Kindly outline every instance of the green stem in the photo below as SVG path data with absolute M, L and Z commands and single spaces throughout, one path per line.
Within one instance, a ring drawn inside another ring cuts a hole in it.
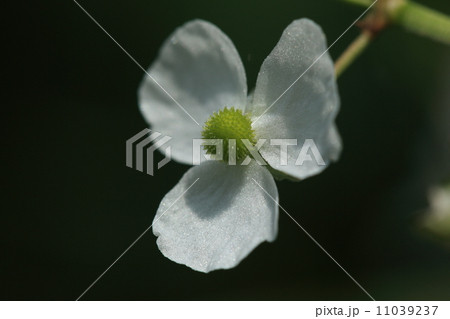
M 350 45 L 337 60 L 335 64 L 335 72 L 336 78 L 340 76 L 355 59 L 361 54 L 371 41 L 374 35 L 391 22 L 401 25 L 411 31 L 428 37 L 446 44 L 450 44 L 450 17 L 422 5 L 405 0 L 379 0 L 379 8 L 383 11 L 377 11 L 382 14 L 381 19 L 382 23 L 379 29 L 363 28 L 362 32 Z M 373 2 L 369 0 L 341 0 L 346 2 L 365 6 L 369 5 Z M 373 23 L 377 21 L 376 11 L 372 16 L 368 16 L 365 20 Z
M 394 23 L 401 25 L 411 31 L 444 43 L 446 44 L 450 44 L 450 17 L 444 14 L 426 7 L 422 5 L 408 1 L 406 2 L 398 8 L 392 17 Z
M 376 6 L 383 9 L 382 10 L 387 16 L 390 21 L 403 27 L 410 31 L 430 38 L 446 44 L 450 44 L 450 17 L 447 15 L 417 3 L 407 0 L 378 0 Z M 367 7 L 375 0 L 341 0 L 341 1 L 360 6 Z
M 372 39 L 372 35 L 367 31 L 363 31 L 350 45 L 342 54 L 337 60 L 335 64 L 335 75 L 337 79 L 347 68 L 364 50 L 368 45 Z
M 341 1 L 356 5 L 363 6 L 363 7 L 367 7 L 372 4 L 373 1 L 369 0 L 341 0 Z

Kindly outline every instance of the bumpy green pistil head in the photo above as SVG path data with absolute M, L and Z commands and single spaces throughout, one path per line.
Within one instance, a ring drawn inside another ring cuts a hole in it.
M 236 160 L 239 161 L 244 159 L 250 153 L 242 140 L 244 139 L 248 140 L 252 145 L 256 144 L 254 131 L 251 126 L 251 121 L 249 115 L 244 113 L 239 109 L 229 108 L 225 107 L 225 108 L 213 114 L 205 123 L 202 133 L 202 137 L 205 139 L 218 139 L 223 140 L 223 161 L 229 161 L 229 144 L 233 148 L 233 142 L 230 143 L 229 140 L 235 140 Z M 207 154 L 216 154 L 216 145 L 204 145 Z

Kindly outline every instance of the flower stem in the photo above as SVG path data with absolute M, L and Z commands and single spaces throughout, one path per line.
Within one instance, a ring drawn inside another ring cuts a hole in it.
M 335 64 L 335 70 L 336 78 L 340 76 L 355 59 L 361 54 L 371 41 L 374 36 L 391 24 L 398 24 L 413 32 L 441 42 L 450 45 L 450 17 L 444 14 L 421 5 L 407 0 L 378 0 L 376 5 L 363 20 L 359 21 L 358 25 L 362 30 L 361 34 L 356 38 L 337 60 Z M 370 0 L 341 0 L 349 3 L 367 6 L 373 2 Z
M 348 3 L 365 7 L 367 7 L 372 4 L 373 1 L 369 0 L 341 0 Z
M 389 22 L 391 22 L 402 26 L 406 29 L 415 33 L 441 42 L 445 44 L 450 44 L 450 17 L 447 15 L 417 3 L 407 0 L 377 0 L 376 7 L 380 8 L 387 15 Z M 367 7 L 375 0 L 340 0 L 348 3 L 365 7 Z
M 407 1 L 399 8 L 396 11 L 392 18 L 395 23 L 401 25 L 407 29 L 418 34 L 428 37 L 446 44 L 450 44 L 450 17 L 442 13 L 413 2 Z
M 337 79 L 347 68 L 364 50 L 368 45 L 372 39 L 372 35 L 370 32 L 363 30 L 361 33 L 340 56 L 335 63 L 335 75 Z

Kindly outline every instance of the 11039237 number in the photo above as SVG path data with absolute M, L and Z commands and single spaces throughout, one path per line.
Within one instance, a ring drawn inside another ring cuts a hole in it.
M 409 316 L 413 315 L 417 316 L 422 315 L 426 316 L 429 315 L 434 316 L 439 306 L 377 306 L 377 315 L 383 316 L 392 315 L 402 315 Z

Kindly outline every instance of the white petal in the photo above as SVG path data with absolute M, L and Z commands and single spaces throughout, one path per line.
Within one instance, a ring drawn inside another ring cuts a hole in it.
M 288 165 L 281 165 L 280 158 L 280 147 L 266 143 L 260 151 L 262 155 L 272 167 L 296 178 L 302 179 L 318 173 L 326 167 L 318 164 L 315 160 L 306 162 L 302 165 L 294 165 L 299 155 L 301 147 L 306 139 L 313 139 L 326 165 L 331 161 L 338 158 L 341 148 L 339 135 L 333 124 L 339 108 L 339 98 L 334 73 L 333 63 L 328 53 L 323 54 L 327 49 L 326 40 L 321 28 L 311 20 L 301 19 L 293 22 L 286 29 L 277 45 L 264 62 L 259 73 L 252 105 L 247 108 L 255 122 L 253 126 L 258 138 L 273 139 L 297 139 L 297 146 L 288 146 Z M 273 104 L 291 85 L 293 86 L 274 104 Z M 292 85 L 300 77 L 298 81 Z
M 169 145 L 172 145 L 172 157 L 176 160 L 189 165 L 192 161 L 192 138 L 201 138 L 202 126 L 209 116 L 225 106 L 244 109 L 246 103 L 247 91 L 245 72 L 239 55 L 230 39 L 219 29 L 210 23 L 199 20 L 194 20 L 177 29 L 164 43 L 157 59 L 147 72 L 187 111 L 185 112 L 146 74 L 139 89 L 139 103 L 142 113 L 154 130 L 173 137 Z
M 158 237 L 157 242 L 159 248 L 166 257 L 178 263 L 186 265 L 197 271 L 206 272 L 218 269 L 227 269 L 235 266 L 263 241 L 272 241 L 276 238 L 278 221 L 278 207 L 274 200 L 278 201 L 278 194 L 276 185 L 271 175 L 265 168 L 253 162 L 247 166 L 230 166 L 218 161 L 207 161 L 198 166 L 193 167 L 184 175 L 180 181 L 163 199 L 154 220 L 153 232 Z M 273 200 L 252 180 L 254 179 L 272 196 Z M 192 187 L 188 189 L 197 178 L 199 179 Z

